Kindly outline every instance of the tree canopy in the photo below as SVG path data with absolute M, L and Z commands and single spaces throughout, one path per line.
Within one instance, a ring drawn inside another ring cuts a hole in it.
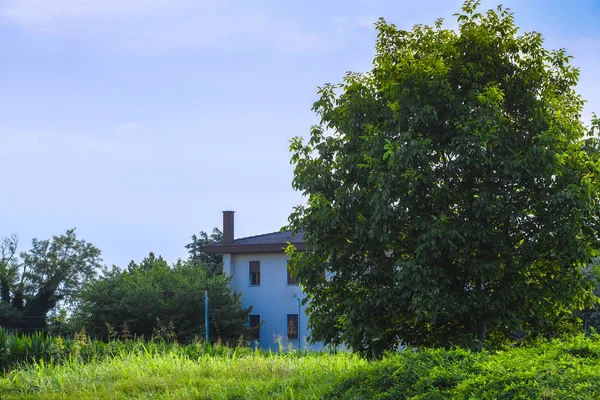
M 59 304 L 71 305 L 76 301 L 83 284 L 93 277 L 100 266 L 100 250 L 90 243 L 76 238 L 75 229 L 68 229 L 64 235 L 55 236 L 50 240 L 32 239 L 31 249 L 17 256 L 18 239 L 16 235 L 4 238 L 0 245 L 0 326 L 16 329 L 34 330 L 46 328 L 46 315 Z
M 511 12 L 501 7 L 480 14 L 478 1 L 468 0 L 457 15 L 458 30 L 445 29 L 440 19 L 433 26 L 417 25 L 410 31 L 402 30 L 380 18 L 376 25 L 378 34 L 372 70 L 366 73 L 348 73 L 340 84 L 324 84 L 313 108 L 322 121 L 311 129 L 309 141 L 294 137 L 290 146 L 294 171 L 293 187 L 307 196 L 307 204 L 296 207 L 289 219 L 290 229 L 303 232 L 310 251 L 296 252 L 290 247 L 292 271 L 299 277 L 305 291 L 313 340 L 334 344 L 342 343 L 373 357 L 402 343 L 418 346 L 475 346 L 486 340 L 486 344 L 499 345 L 509 341 L 552 335 L 572 329 L 578 324 L 573 312 L 594 301 L 590 283 L 581 270 L 598 249 L 600 162 L 598 139 L 599 118 L 593 117 L 591 126 L 580 121 L 584 102 L 575 90 L 579 73 L 564 50 L 544 49 L 541 33 L 520 33 Z M 327 268 L 327 279 L 317 272 Z
M 202 247 L 207 246 L 205 245 L 220 243 L 222 239 L 222 233 L 218 228 L 214 228 L 213 232 L 210 236 L 205 231 L 200 231 L 199 235 L 191 235 L 192 242 L 185 246 L 188 250 L 189 257 L 188 261 L 201 266 L 206 269 L 209 274 L 219 274 L 223 273 L 223 258 L 221 254 L 213 253 L 206 253 L 202 251 Z

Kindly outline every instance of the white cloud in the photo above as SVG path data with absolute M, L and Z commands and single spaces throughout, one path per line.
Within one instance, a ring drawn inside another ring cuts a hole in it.
M 17 165 L 32 162 L 47 165 L 62 164 L 69 161 L 83 161 L 100 165 L 127 162 L 139 162 L 151 160 L 152 150 L 145 144 L 141 135 L 120 132 L 102 137 L 98 137 L 52 131 L 16 132 L 0 132 L 2 143 L 0 150 L 0 158 Z
M 284 18 L 275 18 L 262 12 L 225 1 L 209 0 L 14 0 L 6 5 L 0 5 L 0 18 L 11 21 L 22 29 L 45 35 L 55 35 L 62 40 L 93 41 L 92 47 L 111 51 L 148 54 L 165 53 L 211 48 L 228 52 L 245 51 L 266 46 L 287 53 L 321 52 L 334 46 L 326 44 L 320 34 L 306 31 L 295 21 Z
M 304 32 L 299 25 L 291 21 L 285 21 L 277 24 L 271 27 L 272 29 L 267 29 L 263 32 L 263 36 L 272 38 L 278 49 L 283 52 L 302 53 L 307 53 L 326 51 L 330 48 L 330 44 L 325 42 L 319 34 Z
M 165 21 L 161 21 L 157 24 L 145 24 L 122 35 L 112 35 L 115 40 L 110 44 L 114 48 L 118 48 L 131 52 L 176 52 L 182 50 L 202 48 L 209 48 L 227 52 L 250 51 L 263 47 L 270 47 L 284 53 L 324 52 L 331 47 L 319 34 L 304 31 L 295 21 L 272 19 L 261 13 L 231 14 L 218 13 L 210 14 L 193 14 L 185 18 Z
M 358 27 L 372 29 L 376 28 L 374 26 L 378 19 L 377 17 L 369 16 L 359 16 L 354 24 Z
M 58 24 L 69 19 L 86 17 L 160 13 L 174 10 L 178 10 L 201 6 L 203 7 L 216 5 L 213 1 L 201 0 L 13 0 L 0 7 L 0 15 L 26 26 L 44 26 Z
M 336 16 L 332 17 L 332 22 L 336 32 L 341 33 L 345 33 L 349 31 L 356 30 L 375 30 L 374 24 L 378 21 L 378 17 L 367 15 L 360 15 L 356 17 L 349 19 L 342 16 Z
M 116 125 L 113 130 L 118 134 L 136 134 L 141 132 L 145 129 L 143 125 L 133 122 L 129 121 L 127 122 L 123 122 Z

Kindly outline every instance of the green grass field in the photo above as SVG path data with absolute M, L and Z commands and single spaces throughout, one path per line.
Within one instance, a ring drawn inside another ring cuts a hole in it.
M 258 351 L 243 346 L 231 347 L 197 341 L 191 344 L 183 345 L 162 340 L 114 340 L 107 343 L 89 338 L 83 332 L 72 338 L 50 337 L 39 333 L 28 335 L 14 334 L 0 328 L 0 399 L 129 399 L 133 398 L 186 399 L 240 399 L 271 398 L 294 399 L 321 398 L 341 376 L 368 363 L 349 353 L 300 353 L 283 348 L 277 353 Z
M 514 348 L 496 352 L 472 352 L 462 349 L 428 349 L 389 354 L 382 360 L 370 362 L 350 353 L 264 353 L 241 347 L 234 348 L 197 342 L 187 346 L 163 342 L 123 341 L 104 343 L 80 337 L 70 341 L 57 338 L 5 336 L 0 353 L 0 364 L 5 370 L 0 376 L 0 399 L 322 399 L 366 400 L 427 399 L 600 399 L 600 336 L 577 336 L 525 348 Z
M 37 364 L 10 372 L 0 381 L 0 394 L 2 399 L 213 399 L 317 399 L 329 392 L 334 381 L 344 374 L 366 363 L 349 354 L 327 354 L 300 356 L 290 355 L 251 355 L 238 358 L 205 355 L 196 360 L 174 353 L 162 354 L 129 354 L 86 364 L 78 362 L 68 362 L 62 365 Z

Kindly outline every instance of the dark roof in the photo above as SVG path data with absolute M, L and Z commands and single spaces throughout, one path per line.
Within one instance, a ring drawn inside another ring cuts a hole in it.
M 294 234 L 290 231 L 280 232 L 281 231 L 236 239 L 228 243 L 221 243 L 204 246 L 202 250 L 208 253 L 245 253 L 268 252 L 283 252 L 288 242 L 294 245 L 299 250 L 305 250 L 305 243 L 303 239 L 303 233 L 301 232 Z
M 252 236 L 236 239 L 232 241 L 229 245 L 245 245 L 268 244 L 285 244 L 289 242 L 293 244 L 297 244 L 304 243 L 303 237 L 303 233 L 301 232 L 295 235 L 290 231 L 283 232 L 276 232 Z

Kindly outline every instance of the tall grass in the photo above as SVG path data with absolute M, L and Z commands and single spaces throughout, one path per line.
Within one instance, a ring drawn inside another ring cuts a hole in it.
M 86 363 L 75 359 L 59 364 L 38 362 L 10 372 L 0 379 L 0 399 L 139 399 L 143 398 L 166 399 L 320 399 L 329 392 L 333 383 L 343 375 L 367 363 L 354 355 L 341 353 L 337 354 L 319 353 L 315 354 L 246 352 L 240 354 L 234 350 L 226 354 L 216 355 L 202 354 L 195 358 L 178 351 L 176 347 L 165 353 L 139 352 L 120 352 L 111 358 Z
M 288 351 L 272 353 L 241 347 L 234 348 L 198 342 L 185 346 L 167 342 L 117 341 L 106 343 L 91 340 L 82 334 L 69 340 L 38 335 L 6 335 L 2 339 L 2 359 L 7 367 L 0 377 L 0 399 L 232 399 L 381 399 L 531 399 L 600 399 L 600 335 L 578 336 L 540 343 L 530 348 L 516 348 L 495 352 L 482 351 L 475 353 L 462 349 L 424 349 L 388 354 L 383 360 L 370 362 L 350 353 L 317 353 Z
M 45 364 L 59 364 L 76 361 L 83 363 L 87 363 L 123 355 L 136 354 L 153 355 L 170 353 L 179 356 L 196 359 L 204 355 L 233 357 L 254 352 L 249 347 L 230 347 L 199 341 L 186 345 L 181 345 L 175 342 L 166 340 L 114 340 L 107 342 L 92 339 L 86 335 L 84 331 L 77 334 L 72 338 L 65 338 L 58 336 L 50 336 L 42 333 L 24 334 L 10 332 L 0 327 L 0 370 L 4 372 L 30 364 L 40 363 Z
M 230 347 L 198 341 L 187 345 L 161 340 L 146 342 L 142 340 L 116 340 L 107 343 L 90 339 L 83 332 L 70 339 L 39 334 L 12 334 L 0 328 L 0 368 L 4 371 L 0 379 L 0 399 L 123 399 L 148 398 L 171 399 L 238 399 L 271 398 L 294 399 L 321 398 L 342 375 L 365 363 L 356 356 L 348 354 L 298 352 L 281 347 L 280 352 L 267 352 L 242 346 Z

